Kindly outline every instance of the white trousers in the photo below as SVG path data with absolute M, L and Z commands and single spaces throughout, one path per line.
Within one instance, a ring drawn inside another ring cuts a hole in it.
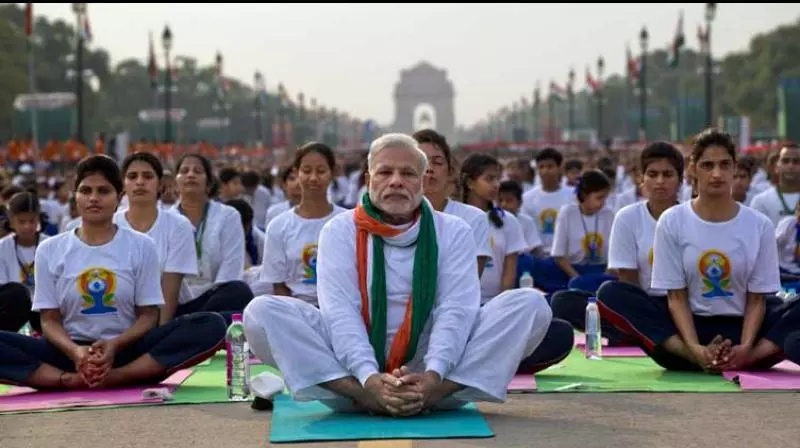
M 466 387 L 454 395 L 457 400 L 500 402 L 505 401 L 507 388 L 521 360 L 533 353 L 545 336 L 552 318 L 552 312 L 543 295 L 535 289 L 522 288 L 503 292 L 481 308 L 470 334 L 463 356 L 445 378 Z M 246 336 L 252 352 L 266 364 L 280 370 L 293 397 L 299 401 L 319 400 L 325 402 L 343 398 L 317 385 L 353 375 L 342 366 L 332 348 L 331 337 L 318 309 L 301 300 L 289 297 L 264 295 L 254 298 L 245 309 L 243 318 Z M 424 371 L 423 360 L 430 334 L 422 334 L 414 360 L 408 366 L 411 371 Z

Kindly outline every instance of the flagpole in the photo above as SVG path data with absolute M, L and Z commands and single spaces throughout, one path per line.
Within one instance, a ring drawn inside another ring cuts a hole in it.
M 26 19 L 29 23 L 27 24 L 28 30 L 27 40 L 28 54 L 28 74 L 29 90 L 32 100 L 32 107 L 30 107 L 31 119 L 31 124 L 32 142 L 34 154 L 34 167 L 39 161 L 39 143 L 38 120 L 36 110 L 37 105 L 35 99 L 36 92 L 35 73 L 35 63 L 33 39 L 33 20 L 32 3 L 27 3 Z

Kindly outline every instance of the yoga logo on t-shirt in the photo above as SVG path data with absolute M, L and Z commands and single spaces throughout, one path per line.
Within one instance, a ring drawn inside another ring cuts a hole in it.
M 539 215 L 541 231 L 542 234 L 547 234 L 549 235 L 554 234 L 555 224 L 558 214 L 558 210 L 554 209 L 543 209 Z
M 654 259 L 654 251 L 652 247 L 651 247 L 648 254 L 648 262 L 650 267 L 652 268 Z
M 83 301 L 83 307 L 82 314 L 91 315 L 100 315 L 118 312 L 115 306 L 116 274 L 107 269 L 100 267 L 93 267 L 85 270 L 80 273 L 77 278 L 77 285 L 78 291 Z
M 582 243 L 584 254 L 584 263 L 589 264 L 598 264 L 603 262 L 602 252 L 603 248 L 603 237 L 600 233 L 594 232 L 585 233 Z
M 30 288 L 34 287 L 34 263 L 22 263 L 20 266 L 20 283 Z
M 490 258 L 486 261 L 484 268 L 490 268 L 494 266 L 492 262 L 493 257 L 494 253 L 494 245 L 495 247 L 494 239 L 493 235 L 490 235 L 489 245 L 492 253 L 492 257 L 488 257 Z
M 698 260 L 698 268 L 702 281 L 702 296 L 706 298 L 729 297 L 735 295 L 730 290 L 730 283 L 731 269 L 730 260 L 726 254 L 721 251 L 715 249 L 711 249 L 702 253 Z
M 305 245 L 301 253 L 301 258 L 303 266 L 303 271 L 304 271 L 302 283 L 305 284 L 316 284 L 317 276 L 316 268 L 317 260 L 317 244 L 313 243 L 310 243 Z

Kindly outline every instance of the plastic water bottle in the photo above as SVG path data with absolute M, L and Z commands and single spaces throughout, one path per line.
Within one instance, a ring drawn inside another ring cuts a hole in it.
M 226 334 L 226 347 L 227 357 L 226 374 L 228 398 L 232 401 L 249 401 L 251 397 L 249 363 L 250 352 L 248 344 L 246 340 L 241 314 L 234 314 L 232 323 L 228 328 Z
M 534 280 L 532 276 L 529 272 L 524 272 L 524 274 L 520 277 L 519 284 L 520 288 L 533 288 L 534 286 Z
M 595 360 L 602 359 L 602 338 L 600 320 L 600 316 L 596 297 L 589 297 L 585 313 L 585 333 L 586 337 L 585 354 L 587 359 Z

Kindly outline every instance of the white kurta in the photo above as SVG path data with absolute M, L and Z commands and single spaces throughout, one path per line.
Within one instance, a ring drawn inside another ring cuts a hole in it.
M 459 218 L 436 212 L 433 216 L 438 245 L 438 271 L 436 303 L 421 337 L 415 357 L 407 366 L 413 371 L 434 370 L 443 378 L 467 386 L 453 397 L 460 400 L 505 401 L 508 384 L 513 377 L 521 359 L 531 354 L 544 338 L 553 315 L 542 294 L 532 289 L 519 289 L 504 292 L 481 308 L 476 250 L 470 227 Z M 321 231 L 318 252 L 318 290 L 320 310 L 297 299 L 273 296 L 256 297 L 244 311 L 244 324 L 247 337 L 253 351 L 264 362 L 280 369 L 289 389 L 296 400 L 320 400 L 330 405 L 332 401 L 349 402 L 317 385 L 337 379 L 352 376 L 362 384 L 379 370 L 361 315 L 361 303 L 356 270 L 356 230 L 353 210 L 336 215 Z M 393 337 L 402 321 L 405 307 L 411 291 L 415 236 L 418 231 L 418 222 L 403 234 L 388 241 L 385 247 L 388 302 L 386 350 L 390 349 Z M 372 273 L 370 267 L 367 281 L 371 283 Z M 371 243 L 368 264 L 371 268 Z

